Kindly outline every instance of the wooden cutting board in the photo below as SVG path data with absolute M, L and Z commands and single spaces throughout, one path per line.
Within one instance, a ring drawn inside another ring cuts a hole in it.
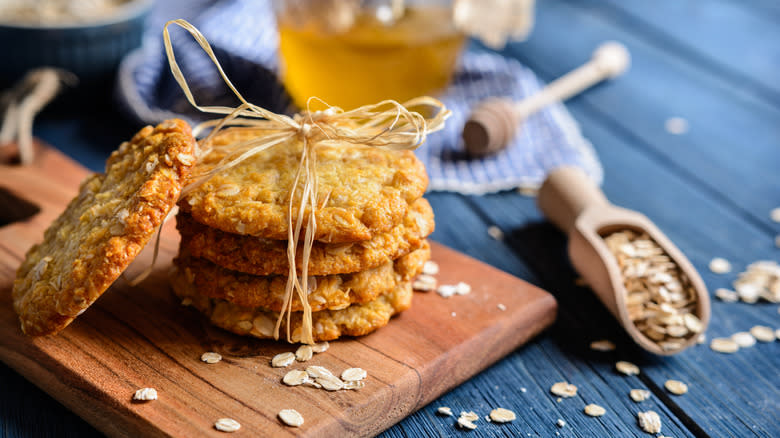
M 24 168 L 0 164 L 0 186 L 41 206 L 41 211 L 30 219 L 0 227 L 0 359 L 109 436 L 224 436 L 212 426 L 217 418 L 232 417 L 243 426 L 234 436 L 364 436 L 377 434 L 503 357 L 553 322 L 557 304 L 551 295 L 517 278 L 434 242 L 432 255 L 442 270 L 437 276 L 440 284 L 470 283 L 472 293 L 446 299 L 432 292 L 415 294 L 413 306 L 374 334 L 360 338 L 332 342 L 330 349 L 306 363 L 295 363 L 287 368 L 270 368 L 269 359 L 279 352 L 295 351 L 291 345 L 236 336 L 207 325 L 193 310 L 181 306 L 168 287 L 165 276 L 179 241 L 173 224 L 167 224 L 162 237 L 161 256 L 152 276 L 135 288 L 120 279 L 94 305 L 57 336 L 33 339 L 22 334 L 11 304 L 11 289 L 15 272 L 29 246 L 42 239 L 43 230 L 63 209 L 88 171 L 53 149 L 40 145 L 34 165 Z M 358 391 L 329 392 L 308 387 L 285 387 L 280 379 L 290 369 L 302 369 L 309 365 L 321 365 L 339 374 L 348 367 L 363 367 L 368 373 L 365 387 Z M 294 408 L 306 419 L 301 428 L 284 427 L 276 417 L 279 410 Z M 130 401 L 134 392 L 141 387 L 157 388 L 159 400 L 141 404 Z M 206 351 L 217 351 L 225 358 L 217 364 L 206 364 L 198 358 Z M 135 273 L 150 264 L 149 247 L 129 269 Z

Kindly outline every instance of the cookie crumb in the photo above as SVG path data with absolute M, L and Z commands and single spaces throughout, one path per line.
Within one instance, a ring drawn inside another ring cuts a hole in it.
M 220 431 L 229 433 L 237 431 L 242 427 L 236 420 L 229 418 L 220 418 L 215 422 L 214 427 Z
M 651 434 L 660 433 L 661 429 L 661 420 L 659 416 L 656 412 L 652 411 L 647 411 L 637 413 L 639 426 L 646 432 Z

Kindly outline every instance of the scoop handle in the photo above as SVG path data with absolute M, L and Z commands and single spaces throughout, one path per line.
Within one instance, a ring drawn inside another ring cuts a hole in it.
M 571 230 L 581 212 L 587 208 L 598 206 L 606 207 L 611 205 L 604 194 L 585 172 L 579 168 L 567 166 L 558 168 L 549 173 L 539 191 L 537 198 L 538 206 L 545 216 L 559 228 L 568 234 Z

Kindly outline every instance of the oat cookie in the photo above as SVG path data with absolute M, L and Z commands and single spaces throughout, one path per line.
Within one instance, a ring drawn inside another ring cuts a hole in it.
M 325 310 L 312 313 L 313 337 L 316 342 L 333 340 L 343 336 L 362 336 L 386 325 L 392 316 L 411 307 L 413 293 L 410 282 L 403 282 L 388 294 L 380 296 L 375 300 L 362 304 L 354 304 L 342 310 Z M 193 306 L 202 313 L 216 326 L 240 335 L 248 335 L 265 339 L 272 339 L 275 324 L 279 314 L 260 308 L 241 307 L 223 300 L 210 298 L 198 294 L 192 284 L 187 282 L 183 276 L 172 276 L 171 283 L 175 294 L 183 299 L 187 298 L 191 300 Z M 292 341 L 299 342 L 301 338 L 301 328 L 302 312 L 293 312 L 291 325 Z M 280 331 L 280 339 L 286 339 L 284 322 Z
M 314 277 L 308 299 L 313 311 L 343 309 L 354 303 L 365 303 L 391 291 L 400 283 L 408 281 L 422 270 L 422 266 L 431 253 L 427 241 L 424 247 L 396 260 L 387 262 L 377 268 L 352 274 L 331 275 Z M 286 276 L 256 276 L 240 273 L 223 268 L 205 260 L 183 254 L 173 261 L 177 271 L 172 275 L 182 275 L 187 282 L 192 284 L 198 294 L 213 298 L 222 299 L 243 307 L 259 307 L 278 312 L 282 310 L 285 296 Z M 297 294 L 293 294 L 292 311 L 303 311 L 302 306 Z
M 380 233 L 367 241 L 334 244 L 330 243 L 315 242 L 312 247 L 309 262 L 309 275 L 325 275 L 357 272 L 374 268 L 383 264 L 388 260 L 393 260 L 421 247 L 424 239 L 434 230 L 433 212 L 427 200 L 420 198 L 412 204 L 402 222 L 386 232 Z M 177 217 L 177 226 L 182 236 L 182 248 L 188 250 L 191 255 L 207 259 L 221 266 L 234 270 L 256 275 L 288 274 L 287 241 L 267 239 L 224 232 L 201 224 L 185 213 L 180 213 Z M 302 259 L 303 251 L 299 249 L 296 253 L 298 273 L 302 268 Z
M 409 205 L 422 196 L 427 186 L 428 180 L 424 167 L 411 151 L 394 151 L 345 143 L 322 141 L 316 147 L 316 174 L 318 178 L 319 207 L 316 213 L 317 231 L 314 239 L 326 242 L 349 242 L 367 240 L 379 233 L 389 230 L 403 219 Z M 227 170 L 214 176 L 180 202 L 181 208 L 191 214 L 198 222 L 228 232 L 272 239 L 284 240 L 288 238 L 288 222 L 287 215 L 290 193 L 298 166 L 302 147 L 300 142 L 292 140 L 268 149 Z M 196 175 L 213 168 L 224 156 L 224 149 L 218 146 L 255 137 L 263 131 L 250 129 L 232 128 L 219 133 L 213 141 L 214 149 L 195 170 Z
M 79 193 L 45 232 L 43 242 L 32 247 L 18 271 L 13 290 L 14 307 L 20 318 L 23 332 L 34 336 L 52 334 L 62 329 L 91 304 L 110 286 L 141 250 L 154 233 L 176 201 L 189 171 L 194 162 L 195 142 L 189 126 L 182 120 L 169 120 L 155 127 L 148 126 L 142 129 L 128 142 L 123 143 L 107 160 L 105 174 L 90 175 L 80 186 Z

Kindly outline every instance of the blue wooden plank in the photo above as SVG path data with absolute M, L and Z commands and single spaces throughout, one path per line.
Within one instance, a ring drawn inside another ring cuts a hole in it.
M 712 0 L 705 2 L 694 0 L 661 0 L 650 2 L 639 0 L 610 0 L 595 2 L 578 2 L 594 13 L 603 14 L 610 17 L 612 21 L 633 29 L 638 36 L 643 36 L 655 44 L 701 65 L 706 65 L 711 73 L 725 76 L 736 87 L 752 91 L 757 97 L 771 100 L 776 105 L 780 105 L 780 83 L 776 80 L 780 65 L 780 28 L 777 24 L 778 17 L 756 8 L 750 2 L 726 0 Z
M 617 204 L 644 212 L 678 245 L 702 274 L 711 291 L 718 287 L 728 287 L 736 273 L 724 276 L 710 273 L 706 266 L 713 256 L 722 256 L 732 261 L 736 270 L 757 259 L 775 259 L 778 253 L 765 231 L 731 210 L 729 205 L 711 197 L 650 155 L 628 145 L 621 131 L 613 132 L 590 113 L 590 107 L 583 102 L 574 102 L 569 106 L 600 153 L 605 169 L 605 193 Z M 639 378 L 672 408 L 675 414 L 714 436 L 779 436 L 780 429 L 774 420 L 780 409 L 780 343 L 759 345 L 733 356 L 719 355 L 703 344 L 672 358 L 658 359 L 629 350 L 628 358 L 643 367 L 643 376 Z M 576 289 L 561 279 L 561 271 L 566 265 L 563 238 L 558 231 L 546 231 L 535 223 L 542 218 L 530 200 L 507 194 L 480 197 L 477 203 L 487 216 L 510 236 L 518 234 L 523 237 L 510 243 L 540 278 L 543 287 L 556 292 L 563 316 L 567 310 L 572 314 L 561 318 L 570 321 L 579 320 L 582 327 L 572 327 L 587 332 L 597 329 L 589 327 L 588 321 L 599 321 L 603 315 L 588 306 L 591 296 L 571 297 Z M 710 337 L 726 336 L 758 324 L 777 326 L 777 306 L 769 304 L 750 305 L 739 303 L 729 304 L 714 300 Z M 681 397 L 666 396 L 662 383 L 669 378 L 676 378 L 691 384 L 691 393 Z M 599 377 L 612 371 L 608 367 L 594 369 Z M 538 234 L 535 242 L 527 234 Z M 550 232 L 559 235 L 558 240 L 550 236 Z M 533 233 L 527 230 L 536 227 Z
M 776 153 L 780 136 L 780 110 L 698 65 L 693 64 L 635 34 L 635 29 L 611 21 L 611 17 L 566 1 L 548 0 L 539 4 L 538 23 L 532 38 L 528 42 L 510 47 L 506 53 L 516 56 L 548 80 L 564 73 L 589 56 L 590 52 L 603 40 L 614 39 L 625 42 L 633 54 L 633 67 L 625 76 L 594 89 L 571 101 L 587 103 L 591 112 L 600 116 L 602 124 L 610 124 L 632 138 L 628 145 L 655 153 L 663 162 L 702 187 L 731 201 L 734 209 L 764 225 L 768 233 L 777 228 L 769 219 L 768 212 L 780 202 L 780 180 L 777 176 L 780 163 Z M 664 131 L 664 121 L 671 116 L 683 116 L 690 122 L 690 132 L 685 135 L 672 135 Z M 577 38 L 561 38 L 558 31 L 564 28 L 577 29 Z

